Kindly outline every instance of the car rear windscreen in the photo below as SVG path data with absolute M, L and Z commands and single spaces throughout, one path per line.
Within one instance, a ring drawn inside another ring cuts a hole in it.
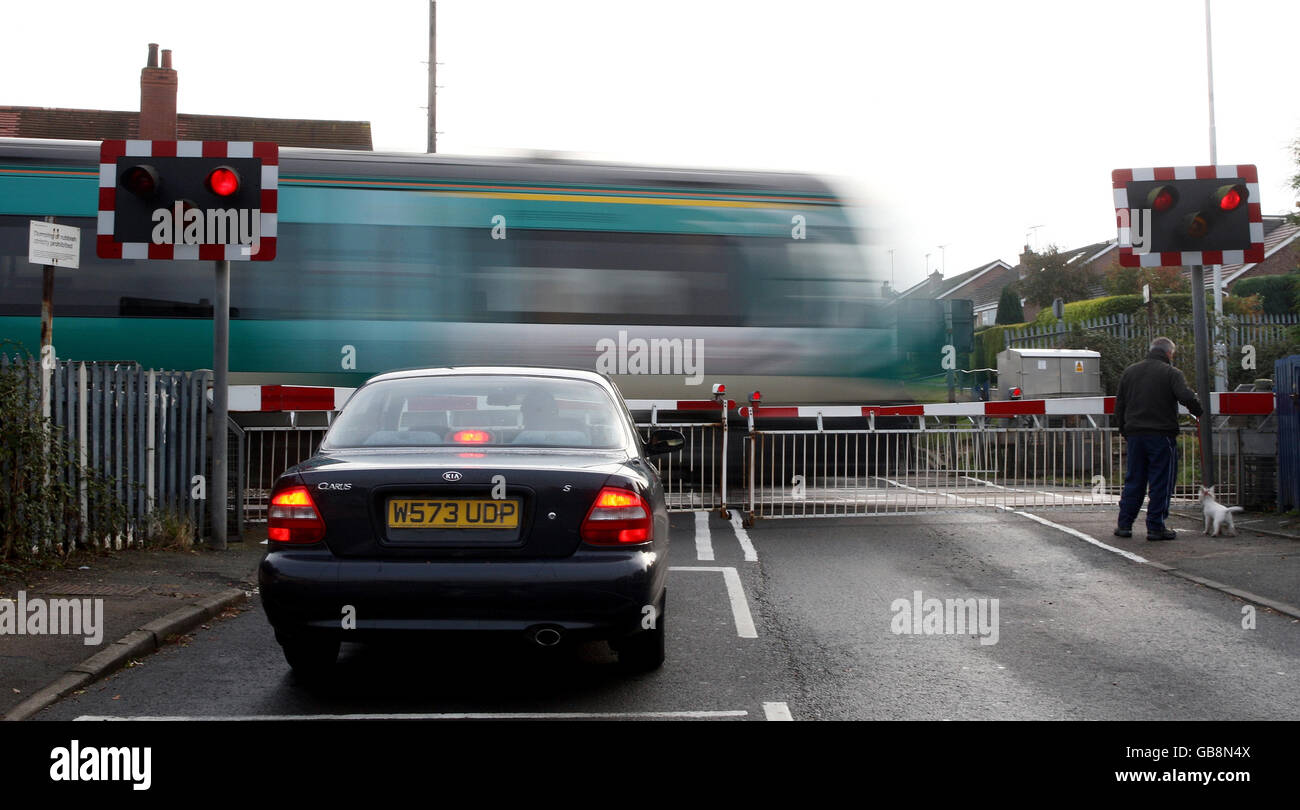
M 355 392 L 321 444 L 321 450 L 373 447 L 456 447 L 499 446 L 587 448 L 610 449 L 625 445 L 619 413 L 609 394 L 601 386 L 584 380 L 523 376 L 487 375 L 449 375 L 395 379 L 368 384 Z

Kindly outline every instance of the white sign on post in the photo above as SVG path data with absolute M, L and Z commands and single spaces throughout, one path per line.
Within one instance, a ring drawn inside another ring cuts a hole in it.
M 29 261 L 34 264 L 75 269 L 79 268 L 80 231 L 78 227 L 34 220 L 30 222 L 29 239 Z

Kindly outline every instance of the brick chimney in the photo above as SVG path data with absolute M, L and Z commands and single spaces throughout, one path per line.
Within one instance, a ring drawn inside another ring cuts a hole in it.
M 141 93 L 139 127 L 138 137 L 143 140 L 177 140 L 176 114 L 177 104 L 177 72 L 171 68 L 171 50 L 162 50 L 162 66 L 158 65 L 158 45 L 150 42 L 148 62 L 141 72 Z
M 1027 243 L 1024 247 L 1024 251 L 1019 255 L 1019 270 L 1018 274 L 1019 278 L 1023 279 L 1025 274 L 1023 269 L 1027 264 L 1028 260 L 1032 257 L 1036 255 L 1030 246 Z

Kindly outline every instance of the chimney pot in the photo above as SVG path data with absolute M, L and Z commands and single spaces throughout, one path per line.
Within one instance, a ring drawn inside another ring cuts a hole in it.
M 140 112 L 137 137 L 143 140 L 175 140 L 177 136 L 176 116 L 177 74 L 171 67 L 171 50 L 162 51 L 164 67 L 157 67 L 158 45 L 150 42 L 150 65 L 141 70 L 141 93 Z

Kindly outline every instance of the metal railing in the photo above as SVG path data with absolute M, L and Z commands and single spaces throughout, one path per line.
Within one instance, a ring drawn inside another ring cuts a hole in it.
M 36 398 L 37 411 L 67 442 L 71 456 L 63 472 L 64 482 L 82 492 L 78 530 L 71 535 L 99 546 L 106 539 L 99 527 L 85 524 L 88 515 L 86 488 L 78 469 L 100 474 L 126 510 L 128 521 L 138 530 L 145 528 L 146 520 L 164 512 L 187 521 L 201 533 L 206 517 L 206 478 L 210 464 L 207 437 L 210 422 L 205 396 L 211 373 L 145 370 L 132 363 L 82 363 L 61 360 L 43 365 L 38 359 L 11 358 L 0 353 L 0 370 L 23 376 Z M 107 538 L 112 542 L 132 543 L 132 536 Z M 41 400 L 42 376 L 46 393 Z
M 938 509 L 977 509 L 1094 507 L 1118 504 L 1126 469 L 1125 442 L 1115 429 L 1084 417 L 1068 417 L 1050 425 L 1036 420 L 1001 427 L 968 420 L 968 424 L 918 422 L 917 428 L 818 430 L 753 430 L 744 438 L 747 519 L 913 514 Z M 1215 432 L 1215 465 L 1219 499 L 1234 504 L 1239 497 L 1242 474 L 1240 430 L 1224 429 Z M 1189 502 L 1199 498 L 1199 452 L 1195 430 L 1187 426 L 1178 438 L 1174 501 Z
M 243 427 L 244 438 L 242 488 L 240 500 L 244 521 L 248 523 L 265 523 L 272 487 L 283 471 L 306 460 L 315 454 L 328 428 L 320 426 L 303 427 L 297 426 L 280 426 L 266 427 Z

